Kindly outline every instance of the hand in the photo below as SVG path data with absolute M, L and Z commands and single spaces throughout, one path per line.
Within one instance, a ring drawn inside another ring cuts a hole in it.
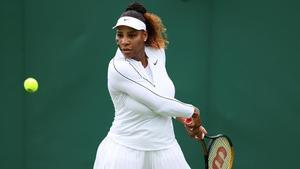
M 184 126 L 189 136 L 190 136 L 195 139 L 199 141 L 204 139 L 204 136 L 207 135 L 207 131 L 206 130 L 202 125 L 201 119 L 199 115 L 199 109 L 195 108 L 193 116 L 184 120 Z
M 207 135 L 207 131 L 206 130 L 202 125 L 196 128 L 197 127 L 193 127 L 189 124 L 191 123 L 186 123 L 188 124 L 184 124 L 184 126 L 189 136 L 199 141 L 204 139 L 205 135 Z
M 203 140 L 205 136 L 206 134 L 207 136 L 207 132 L 206 129 L 202 126 L 197 127 L 199 128 L 190 127 L 189 124 L 185 124 L 184 126 L 189 136 L 199 141 Z

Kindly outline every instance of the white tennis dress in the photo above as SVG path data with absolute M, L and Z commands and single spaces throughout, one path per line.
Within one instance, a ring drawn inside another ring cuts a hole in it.
M 175 138 L 172 121 L 172 117 L 191 117 L 194 111 L 194 107 L 190 104 L 186 104 L 174 98 L 175 92 L 174 86 L 167 73 L 165 66 L 165 54 L 164 49 L 157 49 L 146 47 L 145 51 L 148 58 L 148 66 L 144 68 L 141 62 L 131 59 L 126 59 L 118 48 L 116 54 L 109 63 L 108 72 L 108 89 L 114 105 L 115 111 L 115 117 L 109 132 L 105 139 L 101 143 L 98 148 L 96 158 L 94 165 L 94 169 L 190 169 Z

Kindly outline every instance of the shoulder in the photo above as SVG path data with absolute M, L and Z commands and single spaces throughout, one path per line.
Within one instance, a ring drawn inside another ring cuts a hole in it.
M 145 49 L 146 53 L 152 55 L 165 56 L 165 49 L 163 48 L 159 48 L 159 49 L 151 47 L 145 47 Z
M 115 58 L 112 58 L 109 64 L 108 73 L 108 77 L 111 78 L 117 78 L 118 80 L 127 79 L 134 79 L 139 75 L 134 70 L 132 66 L 131 64 L 130 66 L 130 62 L 123 58 L 113 57 Z
M 123 72 L 127 70 L 129 66 L 128 67 L 129 63 L 124 59 L 114 57 L 110 60 L 109 65 L 109 70 L 114 71 L 118 71 L 116 72 L 120 71 Z
M 123 72 L 127 70 L 128 68 L 128 62 L 127 62 L 125 57 L 124 57 L 119 49 L 117 49 L 115 56 L 110 60 L 108 69 L 109 73 L 115 72 L 119 72 L 119 71 Z
M 166 59 L 165 53 L 165 49 L 163 48 L 158 48 L 160 49 L 150 47 L 146 47 L 145 50 L 146 53 L 148 57 L 149 57 L 154 60 L 158 60 L 157 59 L 163 62 L 164 64 Z

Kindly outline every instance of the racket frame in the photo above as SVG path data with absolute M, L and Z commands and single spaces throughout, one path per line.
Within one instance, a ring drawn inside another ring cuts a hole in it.
M 228 141 L 231 148 L 232 154 L 234 158 L 234 153 L 233 145 L 231 139 L 227 136 L 223 134 L 217 134 L 219 135 L 209 136 L 205 136 L 206 139 L 209 139 L 208 146 L 207 148 L 207 144 L 206 144 L 204 139 L 200 141 L 203 154 L 204 154 L 205 165 L 205 169 L 208 169 L 208 159 L 211 148 L 211 145 L 212 147 L 214 141 L 218 138 L 221 137 L 225 137 Z M 231 161 L 231 165 L 232 163 L 233 161 Z M 232 160 L 233 160 L 233 158 L 231 159 Z

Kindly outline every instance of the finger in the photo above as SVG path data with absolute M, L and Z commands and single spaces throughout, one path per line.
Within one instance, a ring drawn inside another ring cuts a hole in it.
M 197 138 L 195 139 L 199 140 L 203 140 L 206 134 L 204 131 L 200 130 L 200 126 L 198 129 L 199 130 L 194 130 L 193 133 L 196 137 L 197 135 Z
M 199 128 L 201 132 L 205 134 L 206 136 L 208 132 L 206 130 L 203 126 L 200 126 Z
M 197 128 L 202 125 L 201 120 L 198 118 L 193 118 L 194 126 Z
M 198 140 L 202 140 L 202 133 L 200 133 L 202 132 L 198 133 L 194 135 L 194 139 Z
M 201 139 L 203 140 L 205 136 L 205 133 L 202 133 Z
M 194 138 L 199 141 L 204 140 L 198 136 L 195 136 Z
M 194 127 L 192 126 L 186 125 L 185 123 L 184 127 L 189 130 L 194 130 Z
M 195 135 L 199 135 L 203 132 L 198 128 L 194 128 L 193 131 L 193 132 Z
M 188 127 L 185 125 L 186 133 L 187 131 L 188 135 L 193 137 L 194 136 L 193 132 L 194 133 L 192 128 Z

